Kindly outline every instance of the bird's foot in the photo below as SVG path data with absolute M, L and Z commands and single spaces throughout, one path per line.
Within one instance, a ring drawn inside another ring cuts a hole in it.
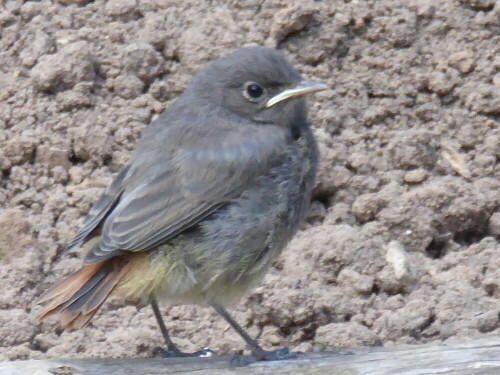
M 154 357 L 167 358 L 174 358 L 191 357 L 208 358 L 216 355 L 216 353 L 209 349 L 204 349 L 191 353 L 186 353 L 181 351 L 177 349 L 165 349 L 160 347 L 154 348 L 153 355 Z
M 251 355 L 240 355 L 236 356 L 231 359 L 231 365 L 239 367 L 246 366 L 255 362 L 262 361 L 272 361 L 294 359 L 299 357 L 303 353 L 299 352 L 290 352 L 288 347 L 284 347 L 279 349 L 271 351 L 259 350 L 254 350 Z

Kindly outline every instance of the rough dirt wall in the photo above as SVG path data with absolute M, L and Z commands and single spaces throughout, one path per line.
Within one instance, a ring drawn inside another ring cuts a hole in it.
M 143 128 L 184 89 L 193 73 L 206 63 L 239 47 L 258 44 L 276 47 L 286 52 L 308 78 L 326 83 L 332 88 L 310 100 L 311 118 L 322 152 L 321 168 L 309 219 L 259 288 L 233 308 L 236 317 L 266 348 L 289 345 L 295 350 L 310 351 L 333 345 L 354 346 L 421 342 L 499 333 L 500 302 L 500 166 L 500 72 L 500 4 L 494 0 L 266 1 L 43 0 L 26 2 L 5 1 L 0 9 L 0 360 L 32 358 L 148 356 L 162 341 L 149 308 L 140 309 L 114 299 L 105 305 L 89 327 L 75 332 L 62 332 L 55 321 L 34 324 L 31 304 L 52 282 L 81 265 L 77 255 L 60 256 L 98 195 L 127 160 Z M 162 307 L 175 340 L 185 351 L 208 347 L 221 353 L 239 353 L 245 348 L 241 339 L 210 309 L 191 306 Z

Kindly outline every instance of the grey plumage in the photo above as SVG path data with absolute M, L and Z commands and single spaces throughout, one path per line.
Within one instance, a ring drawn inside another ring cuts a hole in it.
M 301 81 L 301 77 L 280 52 L 261 47 L 240 50 L 211 64 L 199 73 L 178 100 L 145 129 L 131 159 L 91 210 L 70 248 L 95 238 L 85 257 L 85 263 L 94 269 L 72 276 L 71 284 L 82 283 L 73 295 L 63 286 L 43 297 L 43 301 L 50 301 L 52 310 L 43 312 L 42 317 L 56 311 L 60 298 L 59 311 L 71 309 L 70 321 L 80 306 L 88 306 L 77 323 L 86 324 L 95 310 L 114 289 L 126 297 L 163 298 L 217 305 L 238 296 L 261 278 L 297 230 L 299 224 L 306 214 L 316 173 L 318 153 L 316 143 L 308 124 L 304 94 L 320 90 L 325 86 Z M 110 284 L 101 288 L 102 279 Z
M 303 173 L 294 163 L 300 166 L 305 159 L 310 167 L 316 164 L 316 147 L 306 122 L 304 105 L 295 102 L 296 109 L 285 103 L 280 113 L 255 118 L 246 118 L 220 105 L 220 99 L 229 96 L 220 91 L 225 87 L 240 90 L 240 82 L 252 81 L 258 75 L 260 84 L 273 87 L 277 91 L 300 81 L 300 77 L 289 63 L 277 52 L 260 48 L 243 50 L 210 66 L 198 76 L 176 103 L 147 128 L 129 165 L 117 178 L 103 197 L 90 212 L 85 224 L 76 237 L 77 241 L 84 238 L 98 225 L 102 226 L 101 241 L 86 255 L 86 264 L 102 261 L 129 251 L 147 250 L 165 243 L 247 191 L 246 195 L 255 194 L 251 188 L 259 190 L 257 180 L 267 178 L 268 197 L 264 195 L 261 199 L 273 199 L 272 193 L 281 178 L 292 194 L 294 188 L 290 182 L 301 184 L 300 178 Z M 307 152 L 299 156 L 291 130 L 302 132 L 301 137 Z M 241 66 L 235 70 L 239 60 L 247 59 L 250 54 L 257 60 L 253 65 Z M 244 100 L 233 100 L 238 112 L 245 106 Z M 290 238 L 296 226 L 292 217 L 287 231 Z M 287 201 L 286 192 L 281 192 L 282 205 L 299 203 Z M 307 185 L 311 185 L 315 173 L 312 169 L 308 174 Z M 302 191 L 305 199 L 310 193 L 310 186 Z M 247 115 L 254 109 L 250 105 L 243 115 Z M 293 162 L 282 164 L 288 158 L 292 158 Z M 305 210 L 297 210 L 298 218 Z M 227 213 L 224 220 L 226 226 L 229 218 Z M 224 71 L 234 73 L 221 76 Z M 290 120 L 287 109 L 292 109 Z

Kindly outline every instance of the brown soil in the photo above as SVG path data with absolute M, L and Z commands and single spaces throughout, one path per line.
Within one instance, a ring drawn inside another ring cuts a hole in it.
M 80 266 L 77 255 L 61 256 L 89 208 L 130 155 L 142 129 L 185 88 L 193 73 L 206 63 L 241 46 L 266 45 L 284 50 L 308 79 L 327 83 L 332 89 L 317 95 L 310 103 L 312 121 L 323 156 L 310 218 L 261 285 L 230 311 L 267 349 L 289 344 L 293 350 L 312 351 L 331 346 L 388 345 L 500 334 L 500 125 L 500 2 L 483 0 L 279 1 L 94 0 L 6 1 L 0 7 L 0 313 L 0 360 L 35 358 L 148 356 L 162 341 L 149 308 L 139 309 L 115 299 L 106 304 L 88 328 L 64 333 L 53 320 L 43 324 L 34 323 L 32 301 L 56 280 Z M 208 347 L 221 353 L 243 352 L 243 341 L 210 309 L 191 306 L 163 306 L 166 321 L 179 345 L 187 351 Z

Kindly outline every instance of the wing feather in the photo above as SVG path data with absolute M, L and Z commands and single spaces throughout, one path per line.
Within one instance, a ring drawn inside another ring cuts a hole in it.
M 224 128 L 224 135 L 213 131 L 201 142 L 199 135 L 191 138 L 183 139 L 175 150 L 162 160 L 161 153 L 149 153 L 155 157 L 148 162 L 159 166 L 155 169 L 147 165 L 148 161 L 138 158 L 133 161 L 131 173 L 136 184 L 132 186 L 126 186 L 119 201 L 104 221 L 100 242 L 87 254 L 86 263 L 95 263 L 122 254 L 126 251 L 136 252 L 150 249 L 169 240 L 197 223 L 220 207 L 238 196 L 261 176 L 265 175 L 277 163 L 282 162 L 280 158 L 287 140 L 285 131 L 277 131 L 269 127 L 252 125 L 253 127 Z
M 91 238 L 91 234 L 99 225 L 107 215 L 111 212 L 118 201 L 124 189 L 124 181 L 129 170 L 129 166 L 125 166 L 116 177 L 103 194 L 97 201 L 91 209 L 82 226 L 71 243 L 65 251 L 68 252 L 73 248 L 83 242 Z

